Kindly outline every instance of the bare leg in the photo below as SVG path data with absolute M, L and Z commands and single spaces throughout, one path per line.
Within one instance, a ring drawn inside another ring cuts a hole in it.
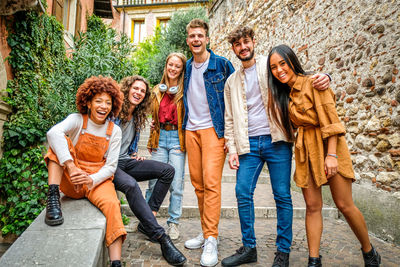
M 310 257 L 319 257 L 319 251 L 322 232 L 323 227 L 322 212 L 322 203 L 321 188 L 316 186 L 312 178 L 310 176 L 309 181 L 309 188 L 302 188 L 303 196 L 306 203 L 306 218 L 305 222 L 306 228 L 307 239 Z
M 48 167 L 48 183 L 49 185 L 52 184 L 60 185 L 63 173 L 63 168 L 57 163 L 51 160 L 49 160 Z
M 121 260 L 122 242 L 122 237 L 120 236 L 110 245 L 108 249 L 109 249 L 109 256 L 111 261 L 117 260 Z
M 372 249 L 369 238 L 368 233 L 367 227 L 363 216 L 359 209 L 355 205 L 352 198 L 352 181 L 343 177 L 339 174 L 336 174 L 335 176 L 329 179 L 330 188 L 333 199 L 337 207 L 341 211 L 352 230 L 361 244 L 363 252 L 368 252 Z

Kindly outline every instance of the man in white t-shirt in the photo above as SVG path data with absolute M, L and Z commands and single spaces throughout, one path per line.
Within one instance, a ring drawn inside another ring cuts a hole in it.
M 225 81 L 234 70 L 233 66 L 226 58 L 216 55 L 206 47 L 209 41 L 208 35 L 208 25 L 203 20 L 195 19 L 187 25 L 187 43 L 193 55 L 187 62 L 184 83 L 184 101 L 185 111 L 183 125 L 185 132 L 185 138 L 191 182 L 195 188 L 195 192 L 198 200 L 202 231 L 197 237 L 185 242 L 185 247 L 191 249 L 201 248 L 204 244 L 200 262 L 202 266 L 215 266 L 218 262 L 217 238 L 221 207 L 221 178 L 226 155 L 224 148 L 225 144 L 224 133 L 224 97 L 223 93 Z
M 254 207 L 253 196 L 259 175 L 265 163 L 267 163 L 277 211 L 277 236 L 276 240 L 277 250 L 272 267 L 287 267 L 289 263 L 289 256 L 292 239 L 292 222 L 293 210 L 290 189 L 290 184 L 292 153 L 292 144 L 282 129 L 287 127 L 289 117 L 275 119 L 269 116 L 268 107 L 272 100 L 268 101 L 268 87 L 267 56 L 255 56 L 254 51 L 255 42 L 254 37 L 254 31 L 248 27 L 238 27 L 228 35 L 228 39 L 236 56 L 241 60 L 242 66 L 231 75 L 226 82 L 224 92 L 225 96 L 225 137 L 229 151 L 229 164 L 231 169 L 237 170 L 236 194 L 242 235 L 243 246 L 237 250 L 235 254 L 222 260 L 222 266 L 234 266 L 257 261 L 256 240 L 254 230 Z M 316 74 L 314 85 L 316 89 L 326 89 L 329 85 L 329 76 L 322 74 Z

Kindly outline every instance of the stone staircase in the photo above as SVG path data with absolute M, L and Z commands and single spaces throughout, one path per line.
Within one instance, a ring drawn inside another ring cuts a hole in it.
M 265 165 L 259 178 L 254 195 L 255 217 L 262 218 L 276 218 L 276 210 L 269 178 L 268 170 Z M 221 218 L 238 218 L 237 204 L 235 194 L 236 172 L 230 169 L 227 159 L 226 159 L 223 171 L 222 184 L 222 201 Z M 182 213 L 182 218 L 198 218 L 199 216 L 197 200 L 190 178 L 187 159 L 186 157 L 185 176 L 185 182 Z M 305 218 L 305 205 L 302 193 L 292 190 L 292 198 L 294 210 L 293 214 L 294 218 Z M 147 150 L 147 143 L 149 136 L 149 128 L 146 128 L 141 134 L 139 145 L 139 155 L 151 160 L 151 156 Z M 337 209 L 326 205 L 323 206 L 323 217 L 338 218 L 339 214 Z M 169 202 L 169 192 L 163 203 L 157 216 L 160 217 L 168 217 L 167 213 Z M 127 204 L 122 204 L 123 213 L 129 216 L 134 216 Z M 144 195 L 148 184 L 147 182 L 138 182 Z M 297 190 L 296 185 L 292 184 L 292 188 Z M 124 198 L 123 194 L 119 193 L 119 197 Z M 292 169 L 294 170 L 294 164 Z M 126 203 L 126 200 L 122 202 Z

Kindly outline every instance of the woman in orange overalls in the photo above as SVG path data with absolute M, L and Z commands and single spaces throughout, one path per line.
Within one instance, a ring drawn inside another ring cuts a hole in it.
M 336 111 L 334 94 L 331 89 L 323 91 L 315 90 L 312 84 L 313 80 L 308 76 L 302 68 L 297 57 L 291 48 L 285 45 L 279 45 L 271 50 L 268 58 L 269 100 L 269 113 L 274 117 L 280 116 L 283 122 L 281 126 L 290 141 L 293 135 L 291 123 L 298 129 L 295 144 L 295 156 L 296 168 L 294 179 L 297 185 L 301 187 L 306 204 L 306 229 L 309 252 L 309 259 L 308 266 L 322 266 L 319 250 L 322 231 L 322 204 L 321 185 L 329 185 L 332 197 L 337 207 L 345 217 L 349 225 L 360 242 L 365 266 L 379 266 L 382 258 L 370 243 L 367 227 L 362 213 L 355 205 L 352 198 L 352 183 L 355 177 L 349 152 L 344 135 L 346 130 L 341 123 Z M 283 125 L 289 125 L 286 129 Z
M 86 198 L 103 212 L 106 218 L 107 225 L 106 232 L 106 244 L 109 249 L 109 254 L 112 266 L 120 266 L 122 244 L 126 237 L 126 232 L 122 220 L 119 201 L 112 181 L 117 165 L 121 139 L 121 129 L 108 119 L 119 114 L 122 105 L 123 97 L 118 84 L 111 78 L 93 76 L 87 79 L 78 89 L 76 99 L 76 105 L 79 112 L 70 115 L 64 120 L 51 128 L 47 134 L 48 141 L 50 148 L 45 158 L 48 168 L 49 176 L 48 180 L 49 186 L 47 201 L 45 223 L 52 226 L 62 224 L 64 220 L 60 205 L 60 189 L 67 196 L 75 199 Z

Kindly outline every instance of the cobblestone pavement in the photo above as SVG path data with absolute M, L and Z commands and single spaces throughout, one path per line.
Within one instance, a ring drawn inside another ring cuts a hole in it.
M 346 222 L 339 219 L 328 218 L 324 218 L 324 230 L 321 243 L 321 252 L 324 267 L 331 266 L 364 266 L 359 244 Z M 136 232 L 137 219 L 132 217 L 130 227 L 135 232 L 129 232 L 126 240 L 123 246 L 122 259 L 126 267 L 153 266 L 169 266 L 162 257 L 159 245 L 146 240 L 143 234 Z M 274 259 L 276 231 L 276 220 L 272 219 L 261 219 L 256 219 L 255 228 L 258 246 L 258 262 L 254 264 L 242 265 L 245 266 L 271 266 Z M 241 246 L 241 240 L 240 227 L 238 219 L 221 219 L 219 228 L 220 232 L 219 255 L 219 260 L 231 255 L 237 249 Z M 196 219 L 182 219 L 180 226 L 181 237 L 175 243 L 178 248 L 184 253 L 188 260 L 185 266 L 200 266 L 200 257 L 202 250 L 189 250 L 184 248 L 184 241 L 194 237 L 200 232 L 200 222 Z M 295 219 L 293 226 L 293 242 L 292 251 L 290 255 L 290 266 L 306 266 L 307 262 L 307 243 L 304 224 L 304 219 Z M 400 266 L 400 247 L 383 241 L 371 236 L 371 242 L 377 249 L 382 257 L 382 266 Z M 161 225 L 165 226 L 166 222 L 166 218 L 160 218 L 159 221 Z M 222 266 L 219 262 L 217 266 Z

